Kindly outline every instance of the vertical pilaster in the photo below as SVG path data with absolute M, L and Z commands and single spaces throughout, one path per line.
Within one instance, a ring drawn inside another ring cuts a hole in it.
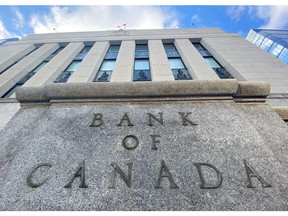
M 174 43 L 183 61 L 189 72 L 190 72 L 193 79 L 208 80 L 216 80 L 220 79 L 216 73 L 210 67 L 206 62 L 199 52 L 197 50 L 190 41 L 189 39 L 175 39 L 175 43 Z
M 135 41 L 122 41 L 119 52 L 117 58 L 115 68 L 112 74 L 110 82 L 130 82 L 132 81 L 134 65 L 135 45 Z
M 59 45 L 57 44 L 45 44 L 24 58 L 16 64 L 10 68 L 2 74 L 1 73 L 0 90 L 0 96 L 2 96 L 12 87 L 22 78 L 36 67 L 46 58 L 57 49 Z
M 84 43 L 82 42 L 79 42 L 75 43 L 71 43 L 68 45 L 60 52 L 45 65 L 30 79 L 22 86 L 29 87 L 42 86 L 46 84 L 53 83 L 56 79 L 66 68 L 73 60 L 76 55 L 84 48 Z
M 0 62 L 0 73 L 6 69 L 8 67 L 15 62 L 20 58 L 33 50 L 36 47 L 32 44 L 28 44 L 30 45 L 15 45 L 11 46 L 1 45 L 0 48 L 0 57 L 1 55 Z
M 174 78 L 171 70 L 169 64 L 167 56 L 161 40 L 149 40 L 148 42 L 149 56 L 150 66 L 152 81 L 163 81 L 174 80 Z
M 109 48 L 109 43 L 110 42 L 107 41 L 103 42 L 96 42 L 88 53 L 83 60 L 77 69 L 71 76 L 68 80 L 67 83 L 88 82 L 92 82 L 96 74 L 99 69 L 107 51 Z

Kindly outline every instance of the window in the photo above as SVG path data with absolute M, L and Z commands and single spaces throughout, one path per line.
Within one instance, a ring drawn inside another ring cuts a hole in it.
M 254 30 L 250 30 L 248 35 L 246 39 L 251 42 L 253 42 L 254 39 L 257 34 Z
M 23 77 L 17 84 L 21 84 L 22 85 L 26 82 L 37 72 L 46 64 L 48 63 L 48 61 L 44 61 L 40 64 L 30 72 Z
M 101 66 L 93 81 L 96 82 L 109 82 L 111 78 L 112 74 L 113 71 L 115 67 L 116 61 L 120 47 L 120 45 L 110 45 L 110 47 L 108 51 L 105 56 Z
M 36 73 L 45 65 L 52 59 L 51 56 L 53 57 L 63 49 L 63 47 L 61 47 L 49 56 L 42 62 L 36 67 L 22 78 L 16 83 L 16 85 L 11 88 L 6 94 L 1 97 L 3 98 L 9 98 L 16 90 L 18 88 L 28 81 L 32 76 Z M 22 56 L 21 60 L 23 58 Z
M 4 98 L 8 98 L 13 94 L 14 94 L 17 89 L 18 88 L 22 86 L 24 84 L 17 84 L 15 85 L 6 93 L 1 97 Z
M 288 61 L 288 49 L 286 48 L 284 48 L 281 53 L 280 53 L 278 58 L 282 61 L 286 63 L 287 65 Z
M 73 60 L 70 64 L 58 77 L 54 82 L 55 83 L 66 83 L 69 78 L 76 70 L 79 66 L 81 62 L 90 50 L 91 48 L 91 46 L 85 46 L 81 51 Z M 58 53 L 57 51 L 56 55 Z
M 169 64 L 173 74 L 175 80 L 191 80 L 192 78 L 182 61 L 180 56 L 174 45 L 175 44 L 163 44 L 165 51 L 168 58 Z
M 76 60 L 83 60 L 84 58 L 90 50 L 92 47 L 93 46 L 86 46 L 81 50 L 80 54 L 79 52 L 78 55 L 73 59 Z
M 55 83 L 66 83 L 68 79 L 79 66 L 81 62 L 82 61 L 76 60 L 74 60 L 60 75 L 54 82 Z
M 49 56 L 41 63 L 35 68 L 30 72 L 23 77 L 18 83 L 22 84 L 22 85 L 26 82 L 37 72 L 45 65 L 57 54 L 64 48 L 62 47 L 61 47 L 58 49 L 53 53 Z
M 269 40 L 271 39 L 265 38 L 262 43 L 260 47 L 262 49 L 266 51 L 268 51 L 271 47 L 271 46 L 273 43 L 273 41 Z
M 193 43 L 194 46 L 199 52 L 203 57 L 207 63 L 216 73 L 221 79 L 226 79 L 233 78 L 230 73 L 217 62 L 215 58 L 211 55 L 209 51 L 204 48 L 200 43 Z
M 259 34 L 257 34 L 254 39 L 253 41 L 253 45 L 254 44 L 259 47 L 263 41 L 264 38 L 265 37 Z
M 151 81 L 151 77 L 149 61 L 149 56 L 148 45 L 146 44 L 136 44 L 135 53 L 134 70 L 133 77 L 133 81 Z
M 278 44 L 274 42 L 272 46 L 269 51 L 270 54 L 271 52 L 274 56 L 278 57 L 281 52 L 284 48 L 283 46 Z
M 53 53 L 45 59 L 45 61 L 49 61 L 54 57 L 61 51 L 65 48 L 63 47 L 58 48 L 54 53 Z

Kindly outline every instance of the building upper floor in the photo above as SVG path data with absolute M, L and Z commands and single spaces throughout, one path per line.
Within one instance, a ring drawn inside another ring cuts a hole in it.
M 148 30 L 124 30 L 93 32 L 55 33 L 30 35 L 18 41 L 10 42 L 0 47 L 0 96 L 13 98 L 15 89 L 21 86 L 42 86 L 50 83 L 117 82 L 153 82 L 177 80 L 202 80 L 231 79 L 255 81 L 270 81 L 272 92 L 276 94 L 288 94 L 288 78 L 287 65 L 274 58 L 247 41 L 237 34 L 225 32 L 218 28 L 192 29 L 170 29 Z

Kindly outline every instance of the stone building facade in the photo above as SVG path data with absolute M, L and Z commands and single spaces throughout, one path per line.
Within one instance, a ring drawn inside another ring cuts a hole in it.
M 0 46 L 1 57 L 0 93 L 2 98 L 0 104 L 1 122 L 6 119 L 0 131 L 0 210 L 106 210 L 207 210 L 287 210 L 288 176 L 288 128 L 284 121 L 288 110 L 281 107 L 272 108 L 270 104 L 286 104 L 285 96 L 288 66 L 236 34 L 228 34 L 215 28 L 207 29 L 132 30 L 32 35 L 15 42 L 10 42 Z M 8 121 L 8 113 L 12 118 Z

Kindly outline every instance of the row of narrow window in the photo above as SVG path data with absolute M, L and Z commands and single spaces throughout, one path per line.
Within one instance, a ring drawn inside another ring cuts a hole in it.
M 147 44 L 136 44 L 134 64 L 133 81 L 151 81 L 151 76 L 149 60 L 149 53 Z M 183 62 L 180 55 L 172 42 L 168 44 L 163 44 L 168 60 L 171 70 L 175 80 L 191 80 L 192 77 Z M 104 58 L 99 70 L 94 78 L 93 82 L 109 82 L 116 64 L 116 61 L 120 47 L 120 45 L 110 45 L 110 46 Z M 233 78 L 229 72 L 217 62 L 215 58 L 211 55 L 209 51 L 204 48 L 200 43 L 193 43 L 194 47 L 198 50 L 208 64 L 216 73 L 221 79 Z M 66 83 L 70 76 L 76 71 L 79 66 L 81 62 L 93 46 L 85 46 L 77 56 L 73 60 L 70 64 L 58 77 L 53 83 Z M 53 53 L 35 68 L 27 74 L 8 91 L 2 98 L 8 98 L 15 92 L 17 88 L 21 86 L 27 81 L 55 56 L 65 47 L 61 47 Z M 18 62 L 22 59 L 29 54 L 29 53 L 11 65 L 9 68 Z

